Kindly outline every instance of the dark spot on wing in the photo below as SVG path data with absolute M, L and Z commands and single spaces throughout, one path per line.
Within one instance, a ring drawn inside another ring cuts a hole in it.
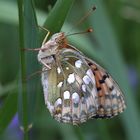
M 101 89 L 101 87 L 97 87 L 97 88 L 98 93 Z

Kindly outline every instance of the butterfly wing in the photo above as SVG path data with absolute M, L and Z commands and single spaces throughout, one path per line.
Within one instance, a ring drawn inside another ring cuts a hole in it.
M 52 69 L 42 73 L 42 82 L 44 91 L 45 101 L 50 112 L 55 119 L 61 122 L 76 124 L 78 124 L 84 122 L 88 119 L 94 116 L 96 116 L 97 108 L 97 93 L 95 80 L 94 75 L 91 70 L 88 64 L 85 60 L 83 55 L 79 52 L 71 49 L 66 48 L 68 49 L 62 49 L 60 53 L 57 57 L 56 63 L 52 67 Z
M 126 107 L 125 103 L 124 96 L 118 85 L 113 79 L 110 74 L 109 74 L 100 66 L 93 61 L 87 58 L 86 59 L 86 60 L 92 71 L 94 73 L 96 84 L 98 100 L 98 108 L 96 116 L 93 117 L 96 118 L 110 118 L 117 115 L 122 112 L 123 112 Z
M 59 53 L 55 57 L 55 61 L 52 65 L 51 69 L 47 71 L 42 73 L 42 82 L 44 93 L 45 98 L 45 102 L 51 114 L 54 118 L 60 122 L 71 123 L 75 125 L 84 122 L 88 119 L 93 118 L 108 118 L 112 117 L 116 115 L 124 110 L 125 106 L 124 98 L 117 84 L 105 70 L 98 65 L 93 61 L 85 57 L 83 54 L 73 47 L 67 44 L 66 48 L 62 48 Z
M 95 116 L 94 114 L 92 118 L 110 118 L 115 116 L 122 112 L 123 112 L 126 107 L 124 96 L 117 83 L 113 80 L 112 76 L 108 73 L 100 66 L 97 63 L 90 59 L 86 57 L 84 57 L 86 63 L 83 64 L 88 64 L 89 68 L 92 72 L 92 79 L 95 79 L 95 87 L 96 93 L 97 93 L 95 97 L 96 97 L 96 103 L 97 111 Z M 76 49 L 76 48 L 70 45 L 67 45 L 67 48 L 72 49 L 78 52 L 80 51 Z M 83 54 L 80 55 L 83 56 Z

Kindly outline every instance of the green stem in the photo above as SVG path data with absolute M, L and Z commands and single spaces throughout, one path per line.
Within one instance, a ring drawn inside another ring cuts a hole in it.
M 27 113 L 27 90 L 26 86 L 24 82 L 25 80 L 26 70 L 25 55 L 24 51 L 22 51 L 25 45 L 24 42 L 24 12 L 23 8 L 24 2 L 23 0 L 18 0 L 18 5 L 19 21 L 19 46 L 20 58 L 21 74 L 21 82 L 19 83 L 21 83 L 20 87 L 21 85 L 19 96 L 20 99 L 23 99 L 21 100 L 19 100 L 22 110 L 22 115 L 23 117 L 24 115 L 24 120 L 22 116 L 21 120 L 22 118 L 23 122 L 22 120 L 23 124 L 19 124 L 21 125 L 21 129 L 25 132 L 24 135 L 25 136 L 24 139 L 27 140 L 28 140 L 28 135 L 26 131 L 27 128 L 22 126 L 27 126 L 28 122 Z M 20 98 L 21 96 L 22 98 Z

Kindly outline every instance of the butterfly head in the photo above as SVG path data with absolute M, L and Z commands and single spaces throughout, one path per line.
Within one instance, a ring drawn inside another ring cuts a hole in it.
M 41 62 L 45 63 L 50 64 L 54 61 L 53 57 L 56 55 L 59 50 L 59 47 L 63 47 L 66 43 L 66 37 L 64 33 L 65 32 L 59 32 L 61 33 L 57 33 L 53 35 L 50 39 L 51 40 L 49 40 L 41 46 L 41 49 L 38 54 L 38 61 Z
M 56 33 L 53 35 L 52 36 L 50 39 L 51 40 L 49 40 L 45 43 L 43 44 L 41 48 L 43 48 L 41 50 L 48 53 L 49 55 L 50 53 L 48 52 L 55 53 L 58 48 L 59 47 L 64 45 L 65 43 L 66 45 L 66 37 L 64 33 L 65 32 L 59 32 L 61 33 Z
M 57 33 L 52 36 L 50 40 L 53 42 L 54 42 L 59 46 L 64 44 L 66 39 L 64 32 L 59 32 L 61 33 Z

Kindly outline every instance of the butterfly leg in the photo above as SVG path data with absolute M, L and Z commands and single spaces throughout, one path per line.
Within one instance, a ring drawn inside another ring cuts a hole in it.
M 36 71 L 28 76 L 26 79 L 26 81 L 30 80 L 32 77 L 38 74 L 40 74 L 47 71 L 49 69 L 43 69 L 45 70 L 40 70 Z
M 44 30 L 48 32 L 47 33 L 42 43 L 43 46 L 45 44 L 48 37 L 50 33 L 51 32 L 47 29 L 43 27 L 40 26 L 38 27 Z M 26 51 L 39 51 L 42 50 L 43 51 L 47 48 L 24 48 L 21 50 Z
M 40 61 L 45 67 L 46 69 L 47 67 L 47 70 L 51 69 L 51 67 L 41 60 Z
M 42 51 L 46 50 L 45 46 L 44 48 L 24 48 L 21 50 L 26 51 L 38 51 L 42 50 Z
M 40 48 L 24 48 L 21 50 L 26 51 L 38 51 L 42 49 Z
M 48 32 L 47 33 L 42 43 L 42 45 L 44 45 L 50 33 L 51 32 L 47 29 L 43 27 L 40 26 L 38 27 L 44 30 Z
M 28 76 L 27 75 L 26 81 L 30 80 L 31 78 L 38 74 L 41 74 L 42 72 L 43 71 L 39 70 L 33 73 Z

